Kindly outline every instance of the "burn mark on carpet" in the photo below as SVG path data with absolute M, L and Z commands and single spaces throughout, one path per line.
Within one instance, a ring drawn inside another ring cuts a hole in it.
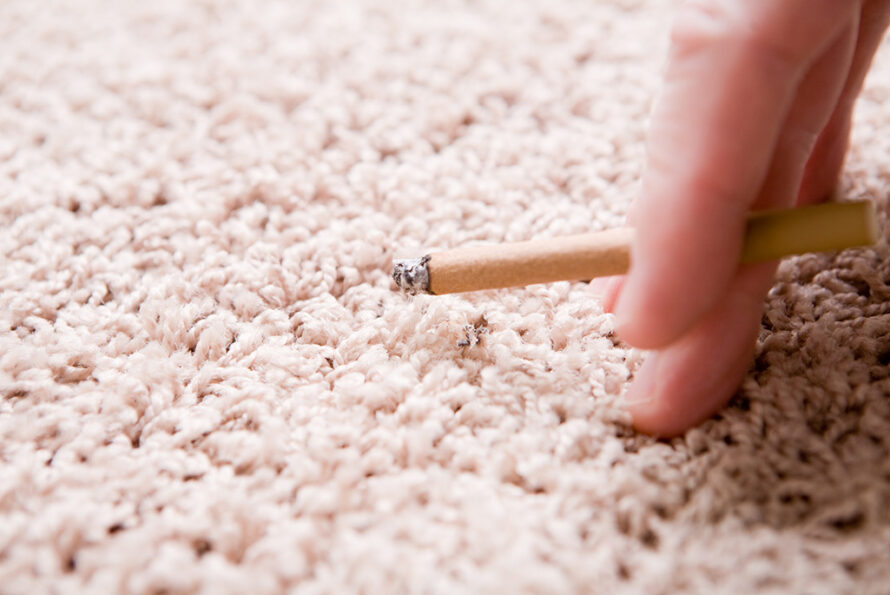
M 489 330 L 487 326 L 488 322 L 483 314 L 471 325 L 469 324 L 464 327 L 464 338 L 458 341 L 457 346 L 460 347 L 471 347 L 479 344 L 482 340 L 482 336 L 489 333 Z

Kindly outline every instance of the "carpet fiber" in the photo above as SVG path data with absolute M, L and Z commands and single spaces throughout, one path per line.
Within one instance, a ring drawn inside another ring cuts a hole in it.
M 630 431 L 619 397 L 644 356 L 613 337 L 613 323 L 581 282 L 457 296 L 408 298 L 392 291 L 391 259 L 479 241 L 517 240 L 606 228 L 622 223 L 641 171 L 645 120 L 659 81 L 673 1 L 329 1 L 6 1 L 0 11 L 0 593 L 181 593 L 464 592 L 886 592 L 890 579 L 890 269 L 887 247 L 787 260 L 766 303 L 757 358 L 738 396 L 718 417 L 672 441 L 656 441 Z M 884 49 L 859 107 L 843 193 L 875 200 L 884 218 L 890 170 L 890 54 Z

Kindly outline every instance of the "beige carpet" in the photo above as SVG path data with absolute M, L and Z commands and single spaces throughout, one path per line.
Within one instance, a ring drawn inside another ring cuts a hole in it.
M 671 442 L 654 441 L 628 430 L 619 397 L 643 356 L 616 342 L 612 324 L 583 284 L 562 284 L 454 297 L 409 299 L 391 290 L 391 258 L 476 241 L 520 240 L 621 224 L 639 177 L 646 114 L 655 91 L 673 3 L 662 1 L 393 2 L 389 0 L 145 2 L 5 0 L 0 9 L 0 593 L 276 593 L 454 593 L 889 592 L 890 583 L 890 273 L 887 247 L 787 261 L 766 306 L 758 358 L 737 399 L 717 418 Z M 890 52 L 884 50 L 860 106 L 844 190 L 849 197 L 873 197 L 884 212 L 890 175 Z

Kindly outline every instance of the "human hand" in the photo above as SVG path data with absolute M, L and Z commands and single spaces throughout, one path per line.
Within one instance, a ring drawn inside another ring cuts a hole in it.
M 642 192 L 630 216 L 637 230 L 628 277 L 610 281 L 605 289 L 605 308 L 616 311 L 618 335 L 634 346 L 655 350 L 641 367 L 627 393 L 627 402 L 637 429 L 654 434 L 672 436 L 711 416 L 730 399 L 750 363 L 765 296 L 776 270 L 776 264 L 738 266 L 746 215 L 751 210 L 798 205 L 824 200 L 833 192 L 846 152 L 853 105 L 890 17 L 890 0 L 699 0 L 683 4 L 676 16 L 662 94 L 651 119 Z

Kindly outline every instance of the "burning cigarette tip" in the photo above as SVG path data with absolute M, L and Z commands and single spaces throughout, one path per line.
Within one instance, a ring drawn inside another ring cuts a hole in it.
M 410 295 L 415 295 L 421 293 L 430 293 L 430 278 L 428 264 L 430 260 L 430 256 L 426 255 L 419 258 L 406 259 L 394 261 L 394 267 L 392 276 L 396 284 L 401 290 Z

